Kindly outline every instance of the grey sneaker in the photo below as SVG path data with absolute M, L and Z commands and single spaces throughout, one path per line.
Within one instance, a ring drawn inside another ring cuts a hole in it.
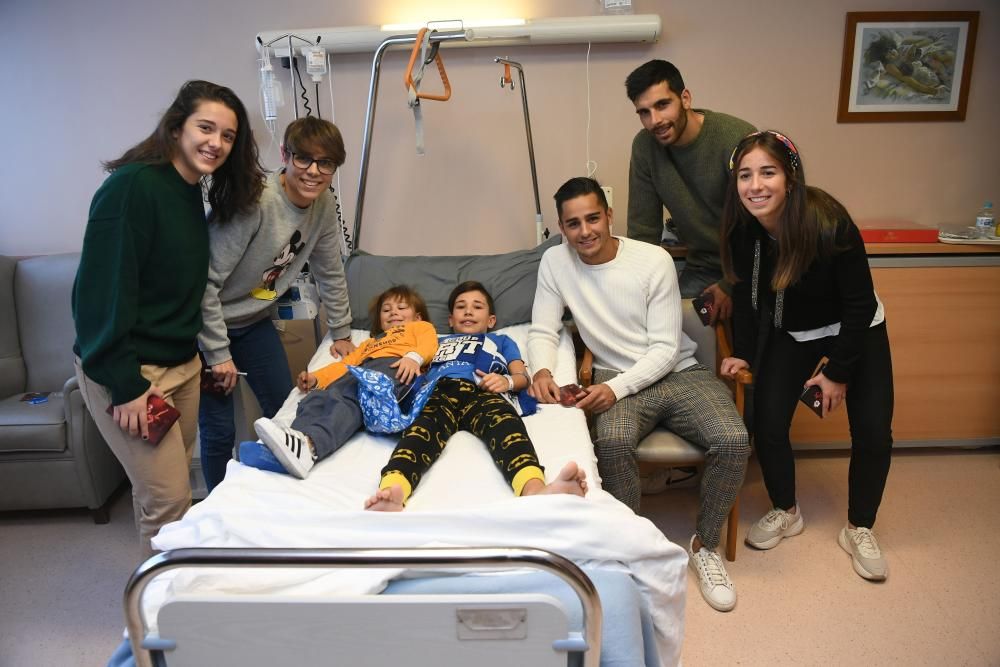
M 795 515 L 783 510 L 774 508 L 751 527 L 745 539 L 746 544 L 758 549 L 764 550 L 774 548 L 784 537 L 790 537 L 800 534 L 804 528 L 804 521 L 800 507 Z
M 854 529 L 845 526 L 838 536 L 838 542 L 842 548 L 852 556 L 852 563 L 855 571 L 863 578 L 875 581 L 881 581 L 887 579 L 888 565 L 881 552 L 874 535 L 870 529 L 862 527 Z
M 692 537 L 688 547 L 689 567 L 699 576 L 699 586 L 702 596 L 709 605 L 719 611 L 730 611 L 736 606 L 736 594 L 734 586 L 727 574 L 721 557 L 715 552 L 702 547 L 695 553 L 692 549 L 695 536 Z
M 303 479 L 307 476 L 314 465 L 314 461 L 307 435 L 291 428 L 281 427 L 271 420 L 266 418 L 260 418 L 254 422 L 255 431 L 265 445 L 288 472 L 298 478 Z

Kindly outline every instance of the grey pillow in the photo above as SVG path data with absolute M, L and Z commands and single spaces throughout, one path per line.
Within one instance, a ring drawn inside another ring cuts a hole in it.
M 402 284 L 415 289 L 427 303 L 432 322 L 439 333 L 449 332 L 447 301 L 450 292 L 457 284 L 469 280 L 479 281 L 489 290 L 494 299 L 497 319 L 496 329 L 530 321 L 540 258 L 546 249 L 561 243 L 562 237 L 555 234 L 536 248 L 495 255 L 441 256 L 379 256 L 360 253 L 347 258 L 346 274 L 350 295 L 353 328 L 369 330 L 371 326 L 368 310 L 372 300 L 389 287 Z

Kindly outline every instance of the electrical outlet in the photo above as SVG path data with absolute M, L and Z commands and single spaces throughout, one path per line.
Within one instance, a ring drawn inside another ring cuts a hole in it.
M 607 199 L 607 204 L 609 208 L 613 208 L 613 191 L 612 187 L 608 186 L 602 186 L 601 190 L 602 189 L 605 195 L 606 201 Z

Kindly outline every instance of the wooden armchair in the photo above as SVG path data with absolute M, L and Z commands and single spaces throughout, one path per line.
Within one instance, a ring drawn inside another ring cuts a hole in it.
M 667 467 L 688 466 L 701 467 L 705 461 L 705 450 L 687 441 L 662 427 L 658 426 L 638 444 L 637 455 L 639 462 Z M 696 356 L 699 362 L 710 368 L 714 368 L 718 375 L 720 360 L 733 355 L 726 324 L 718 323 L 713 327 L 703 326 L 688 298 L 682 301 L 683 331 L 699 345 Z M 739 502 L 738 497 L 730 511 L 727 524 L 725 556 L 730 562 L 735 560 L 738 535 Z M 732 389 L 736 406 L 740 415 L 744 415 L 745 399 L 745 387 L 752 383 L 752 373 L 742 369 L 734 380 L 721 378 Z M 589 386 L 593 378 L 593 354 L 585 346 L 579 374 L 579 381 L 582 386 Z

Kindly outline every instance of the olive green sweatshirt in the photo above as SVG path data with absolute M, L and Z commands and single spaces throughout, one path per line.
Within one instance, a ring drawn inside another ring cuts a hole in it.
M 81 359 L 84 372 L 93 380 L 109 389 L 114 406 L 133 400 L 146 391 L 150 383 L 140 375 L 140 364 L 172 366 L 188 361 L 197 354 L 196 338 L 202 326 L 201 303 L 207 279 L 209 251 L 206 218 L 200 185 L 186 183 L 170 163 L 160 165 L 130 164 L 118 169 L 108 177 L 93 197 L 83 244 L 81 260 L 73 289 L 72 306 L 76 330 L 75 352 Z
M 639 131 L 633 140 L 630 167 L 627 231 L 628 237 L 659 245 L 663 230 L 663 207 L 667 208 L 677 228 L 680 239 L 687 247 L 686 264 L 691 267 L 708 268 L 721 272 L 719 253 L 719 230 L 724 199 L 730 173 L 729 160 L 733 150 L 741 139 L 756 129 L 749 123 L 729 115 L 708 110 L 694 110 L 704 115 L 704 122 L 698 135 L 689 145 L 662 147 L 653 135 L 645 129 Z

